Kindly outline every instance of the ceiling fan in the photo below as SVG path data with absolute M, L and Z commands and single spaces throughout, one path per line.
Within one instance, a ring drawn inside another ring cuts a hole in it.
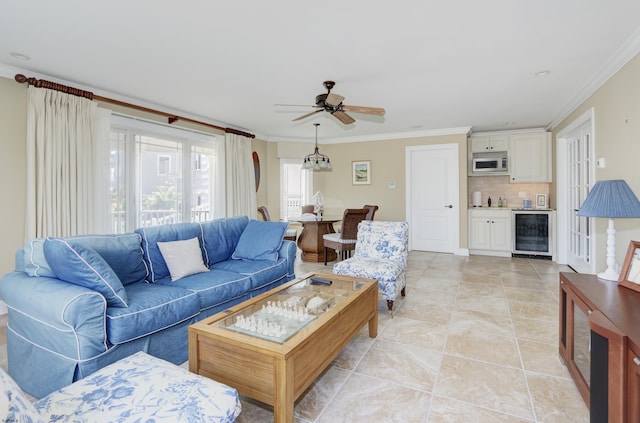
M 349 112 L 382 116 L 385 114 L 384 108 L 347 105 L 343 104 L 344 96 L 330 92 L 336 83 L 333 81 L 324 81 L 323 85 L 327 89 L 327 93 L 317 95 L 315 101 L 315 106 L 309 106 L 318 109 L 293 119 L 293 121 L 301 120 L 320 112 L 325 111 L 330 113 L 344 124 L 352 124 L 356 120 L 345 112 Z

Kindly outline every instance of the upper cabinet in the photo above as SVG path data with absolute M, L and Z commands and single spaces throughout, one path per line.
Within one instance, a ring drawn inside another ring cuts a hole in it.
M 552 155 L 551 132 L 531 131 L 525 132 L 509 131 L 504 133 L 475 134 L 469 138 L 468 155 L 468 176 L 481 176 L 504 175 L 508 174 L 510 183 L 547 183 L 552 182 Z M 493 157 L 492 153 L 506 152 L 508 159 L 507 171 L 503 171 L 498 168 L 491 172 L 487 171 L 474 171 L 474 158 Z
M 471 137 L 470 142 L 470 153 L 479 152 L 509 151 L 509 136 L 487 136 Z
M 510 135 L 510 183 L 519 183 L 552 182 L 551 133 L 545 132 L 514 135 Z

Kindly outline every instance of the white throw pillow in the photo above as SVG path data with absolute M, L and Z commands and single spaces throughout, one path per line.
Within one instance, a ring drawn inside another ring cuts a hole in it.
M 209 270 L 204 264 L 198 238 L 196 237 L 190 239 L 170 242 L 157 242 L 158 246 L 169 271 L 171 276 L 171 280 L 175 281 L 186 276 L 203 272 L 208 272 Z

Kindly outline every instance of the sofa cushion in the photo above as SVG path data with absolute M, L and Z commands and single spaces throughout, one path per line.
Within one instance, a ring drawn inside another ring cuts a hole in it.
M 203 247 L 203 240 L 202 227 L 197 223 L 178 223 L 139 228 L 134 231 L 142 236 L 142 247 L 145 259 L 149 267 L 149 272 L 148 281 L 151 282 L 170 276 L 169 270 L 157 244 L 159 242 L 166 242 L 191 239 L 197 237 L 199 241 L 203 256 L 203 262 L 208 264 L 208 259 L 206 256 L 206 251 Z
M 211 270 L 216 272 L 223 270 L 238 273 L 249 277 L 251 281 L 251 290 L 257 290 L 264 286 L 270 285 L 277 281 L 286 280 L 287 276 L 287 264 L 286 259 L 282 258 L 275 262 L 251 260 L 228 260 L 212 265 Z
M 106 327 L 108 341 L 113 344 L 118 344 L 127 342 L 164 329 L 191 318 L 199 313 L 199 300 L 195 293 L 173 285 L 165 286 L 139 282 L 139 283 L 127 285 L 126 289 L 129 300 L 129 308 L 108 308 Z
M 52 238 L 47 238 L 44 243 L 44 250 L 45 256 L 53 271 L 59 279 L 74 284 L 86 287 L 102 294 L 110 307 L 127 307 L 127 294 L 118 276 L 102 257 L 101 255 L 91 248 L 83 246 L 70 239 Z
M 210 271 L 211 272 L 191 275 L 173 282 L 168 277 L 156 281 L 155 285 L 167 285 L 175 287 L 180 287 L 198 295 L 200 309 L 205 310 L 246 295 L 251 291 L 251 278 L 248 276 L 232 272 L 220 270 Z
M 57 277 L 46 260 L 43 249 L 45 238 L 36 238 L 26 242 L 23 248 L 24 253 L 23 260 L 24 271 L 30 276 L 35 277 Z
M 209 261 L 204 263 L 208 266 L 211 266 L 211 264 L 230 259 L 242 234 L 250 219 L 246 216 L 235 216 L 237 217 L 224 218 L 200 223 L 204 238 L 205 251 Z
M 284 234 L 288 226 L 288 222 L 273 222 L 250 220 L 241 235 L 232 257 L 233 259 L 277 261 L 278 257 L 278 251 L 282 243 Z
M 189 275 L 210 271 L 204 264 L 198 238 L 195 237 L 188 240 L 165 242 L 158 242 L 158 246 L 170 272 L 171 280 L 175 281 Z
M 118 276 L 123 285 L 143 280 L 147 277 L 148 270 L 143 258 L 140 235 L 133 233 L 114 235 L 105 234 L 93 235 L 84 235 L 61 238 L 68 240 L 72 240 L 77 244 L 94 249 L 109 265 Z M 43 277 L 56 277 L 45 257 L 43 247 L 45 239 L 37 238 L 26 242 L 23 249 L 24 253 L 23 257 L 25 272 L 30 276 Z

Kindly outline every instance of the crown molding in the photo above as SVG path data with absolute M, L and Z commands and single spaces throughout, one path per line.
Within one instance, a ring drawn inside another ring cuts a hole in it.
M 614 75 L 640 52 L 640 29 L 637 29 L 629 38 L 613 55 L 596 75 L 560 112 L 546 128 L 550 131 L 554 129 L 601 87 Z
M 395 139 L 402 139 L 426 137 L 436 136 L 457 135 L 468 135 L 471 130 L 471 126 L 447 128 L 417 131 L 412 131 L 396 133 L 382 133 L 370 135 L 347 137 L 324 138 L 319 144 L 337 144 L 357 142 L 384 141 Z M 298 142 L 307 143 L 309 139 L 278 137 L 271 137 L 265 141 L 272 142 Z

